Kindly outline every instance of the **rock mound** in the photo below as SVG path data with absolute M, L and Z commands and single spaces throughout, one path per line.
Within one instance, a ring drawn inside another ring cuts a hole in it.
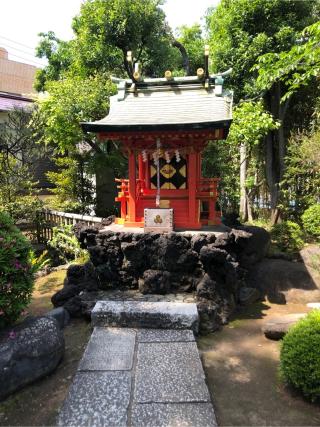
M 212 233 L 189 234 L 172 232 L 168 234 L 122 232 L 77 226 L 76 234 L 83 248 L 88 249 L 90 256 L 90 262 L 82 266 L 71 266 L 68 270 L 64 288 L 52 297 L 53 306 L 62 306 L 73 316 L 88 315 L 88 305 L 84 303 L 82 295 L 99 290 L 118 289 L 139 289 L 142 294 L 165 294 L 171 292 L 193 292 L 197 294 L 200 317 L 205 318 L 208 331 L 217 329 L 218 325 L 224 323 L 236 305 L 248 303 L 257 298 L 256 290 L 239 291 L 244 285 L 247 268 L 262 259 L 268 250 L 269 236 L 266 231 L 257 227 L 242 227 L 216 235 Z
M 62 333 L 56 320 L 48 317 L 39 317 L 27 319 L 13 329 L 2 332 L 0 339 L 0 399 L 4 398 L 16 390 L 50 373 L 56 368 L 64 354 L 64 338 Z

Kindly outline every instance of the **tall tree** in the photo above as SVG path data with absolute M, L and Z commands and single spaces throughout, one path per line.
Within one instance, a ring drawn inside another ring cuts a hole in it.
M 264 105 L 261 101 L 255 102 L 242 102 L 235 108 L 232 126 L 227 139 L 228 143 L 237 146 L 240 154 L 239 159 L 240 163 L 239 167 L 240 171 L 239 181 L 240 187 L 240 218 L 244 221 L 253 220 L 253 215 L 252 208 L 254 196 L 257 196 L 259 188 L 263 183 L 263 177 L 258 173 L 257 166 L 262 163 L 260 159 L 252 155 L 254 151 L 259 152 L 258 148 L 265 135 L 272 130 L 279 127 L 279 123 L 275 122 L 271 114 L 265 111 Z M 255 157 L 255 165 L 254 170 L 250 169 L 252 174 L 248 173 L 250 160 Z
M 109 98 L 115 91 L 115 86 L 101 77 L 84 78 L 72 76 L 67 76 L 64 80 L 47 83 L 48 96 L 39 101 L 39 113 L 41 120 L 40 128 L 44 130 L 39 141 L 54 148 L 56 155 L 68 156 L 70 160 L 70 166 L 74 164 L 74 160 L 80 159 L 78 147 L 80 143 L 85 142 L 87 146 L 91 147 L 91 155 L 85 154 L 88 161 L 88 172 L 92 170 L 95 164 L 97 187 L 97 214 L 103 216 L 111 210 L 114 204 L 115 190 L 114 173 L 123 160 L 116 147 L 110 141 L 102 143 L 98 140 L 95 134 L 83 134 L 80 124 L 83 121 L 95 120 L 105 115 L 109 105 Z M 81 186 L 75 183 L 75 188 L 79 188 L 79 195 L 74 202 L 78 202 L 81 198 Z M 75 174 L 81 178 L 83 174 Z M 82 204 L 82 210 L 87 208 Z M 79 167 L 84 162 L 80 161 Z
M 76 37 L 68 43 L 58 39 L 53 32 L 41 33 L 41 38 L 37 51 L 37 55 L 48 59 L 49 65 L 37 73 L 36 87 L 43 90 L 47 81 L 60 79 L 66 71 L 82 77 L 87 77 L 97 74 L 108 76 L 112 73 L 133 78 L 133 73 L 127 58 L 127 52 L 132 50 L 133 58 L 133 63 L 139 62 L 145 75 L 151 76 L 163 74 L 166 69 L 181 67 L 180 52 L 173 45 L 174 39 L 172 32 L 165 19 L 165 15 L 160 6 L 163 0 L 88 0 L 82 4 L 80 12 L 73 20 L 72 27 Z
M 133 63 L 139 62 L 145 75 L 160 75 L 167 69 L 182 69 L 180 56 L 181 44 L 177 44 L 178 49 L 173 46 L 174 38 L 165 20 L 165 14 L 161 8 L 162 0 L 87 0 L 82 5 L 79 15 L 74 18 L 72 25 L 75 35 L 74 39 L 68 42 L 60 41 L 53 32 L 42 33 L 37 52 L 38 56 L 48 58 L 48 66 L 38 72 L 36 82 L 37 90 L 47 90 L 49 97 L 40 106 L 44 127 L 43 142 L 53 144 L 59 153 L 68 153 L 69 156 L 74 155 L 76 145 L 83 140 L 92 147 L 92 160 L 97 169 L 97 185 L 104 194 L 104 205 L 107 198 L 110 208 L 113 204 L 115 186 L 113 181 L 114 175 L 123 163 L 123 159 L 111 143 L 100 144 L 93 134 L 83 134 L 79 125 L 80 121 L 98 120 L 106 115 L 109 107 L 109 97 L 115 89 L 110 83 L 110 73 L 125 77 L 129 75 L 133 79 L 133 69 L 127 59 L 127 52 L 132 51 Z M 97 204 L 101 198 L 97 197 Z
M 301 30 L 307 25 L 311 24 L 317 20 L 320 4 L 318 0 L 311 0 L 304 2 L 292 0 L 222 0 L 218 7 L 209 14 L 207 19 L 211 49 L 213 53 L 213 59 L 212 66 L 215 71 L 233 67 L 233 73 L 230 81 L 235 93 L 236 104 L 241 99 L 253 99 L 261 95 L 260 89 L 256 86 L 257 71 L 253 68 L 259 56 L 269 52 L 279 53 L 283 51 L 287 51 L 298 42 Z M 278 82 L 262 94 L 265 100 L 267 107 L 276 120 L 280 121 L 281 126 L 276 130 L 269 132 L 265 139 L 266 168 L 265 172 L 270 194 L 270 201 L 272 213 L 272 220 L 276 222 L 278 215 L 279 187 L 284 171 L 284 159 L 286 151 L 286 143 L 291 124 L 286 121 L 289 103 L 281 104 L 281 100 L 283 93 L 283 85 Z

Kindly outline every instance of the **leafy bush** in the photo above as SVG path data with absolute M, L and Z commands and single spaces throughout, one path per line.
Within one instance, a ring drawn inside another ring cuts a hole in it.
M 43 202 L 36 196 L 22 196 L 20 195 L 17 199 L 11 202 L 4 203 L 0 209 L 1 210 L 8 213 L 13 220 L 15 224 L 23 222 L 30 223 L 35 223 L 37 218 L 37 212 L 43 208 Z
M 298 224 L 294 222 L 290 221 L 283 221 L 282 223 L 276 224 L 272 227 L 271 232 L 271 236 L 272 242 L 278 246 L 280 250 L 284 251 L 293 252 L 300 250 L 304 246 L 303 236 L 303 232 Z
M 57 250 L 60 257 L 66 262 L 80 258 L 87 258 L 87 251 L 81 248 L 79 242 L 74 234 L 72 225 L 65 225 L 63 226 L 53 227 L 53 233 L 52 240 L 48 241 L 48 245 Z
M 29 303 L 31 299 L 33 287 L 35 269 L 32 264 L 33 255 L 29 241 L 23 235 L 13 223 L 12 219 L 5 212 L 0 212 L 0 328 L 1 328 L 17 320 L 20 314 Z
M 310 235 L 317 238 L 320 238 L 320 204 L 316 204 L 311 206 L 303 213 L 302 218 L 303 225 L 306 232 Z
M 69 213 L 76 213 L 80 214 L 83 213 L 82 205 L 78 202 L 69 200 L 63 201 L 57 196 L 48 196 L 45 202 L 45 208 Z
M 307 317 L 299 321 L 296 325 L 292 327 L 284 338 L 282 343 L 280 357 L 280 371 L 282 379 L 288 384 L 293 386 L 298 389 L 308 398 L 314 401 L 320 397 L 320 354 L 319 350 L 320 346 L 320 310 L 314 310 L 307 315 Z

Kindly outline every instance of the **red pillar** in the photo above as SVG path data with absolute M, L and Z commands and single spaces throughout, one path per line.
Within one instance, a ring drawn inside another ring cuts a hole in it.
M 145 163 L 145 187 L 148 189 L 150 189 L 150 163 L 149 154 Z
M 196 198 L 197 176 L 197 153 L 193 152 L 188 155 L 188 178 L 189 200 L 189 223 L 191 227 L 200 227 L 199 218 L 199 204 Z
M 138 171 L 139 179 L 139 180 L 144 181 L 145 177 L 144 169 L 145 163 L 144 165 L 143 159 L 141 154 L 139 154 L 138 157 L 138 165 L 139 173 Z
M 129 189 L 128 187 L 129 193 L 129 221 L 131 222 L 135 222 L 136 220 L 136 160 L 134 151 L 130 151 L 129 156 Z

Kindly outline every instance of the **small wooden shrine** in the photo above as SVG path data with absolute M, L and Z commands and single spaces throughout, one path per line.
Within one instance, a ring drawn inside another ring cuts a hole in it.
M 197 70 L 197 76 L 179 77 L 172 77 L 170 71 L 165 72 L 165 78 L 142 78 L 138 67 L 133 75 L 135 79 L 124 79 L 112 78 L 118 85 L 118 94 L 110 98 L 110 110 L 108 115 L 100 121 L 82 123 L 83 131 L 98 133 L 100 139 L 111 139 L 121 141 L 123 149 L 128 157 L 129 172 L 128 179 L 117 179 L 119 192 L 116 201 L 120 203 L 121 217 L 117 219 L 117 223 L 129 227 L 143 227 L 145 208 L 169 208 L 173 210 L 173 224 L 175 228 L 199 229 L 204 225 L 220 224 L 220 210 L 217 206 L 218 188 L 219 178 L 203 178 L 201 172 L 201 154 L 208 141 L 226 139 L 232 119 L 232 92 L 223 89 L 224 77 L 232 71 L 209 76 L 206 57 L 206 68 Z

